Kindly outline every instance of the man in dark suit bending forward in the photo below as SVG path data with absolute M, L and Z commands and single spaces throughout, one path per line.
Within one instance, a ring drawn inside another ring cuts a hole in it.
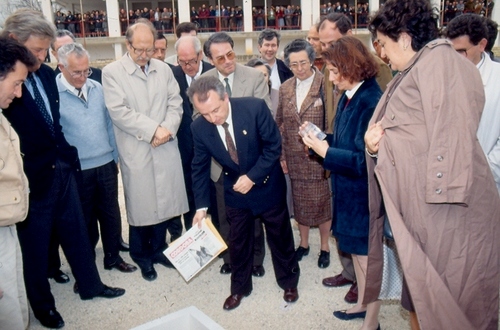
M 192 165 L 193 188 L 197 210 L 193 220 L 193 226 L 206 217 L 206 210 L 210 202 L 209 188 L 211 156 L 223 166 L 226 213 L 230 225 L 229 246 L 232 257 L 231 294 L 226 300 L 223 307 L 228 310 L 238 307 L 242 298 L 252 292 L 252 273 L 255 217 L 261 217 L 266 228 L 267 239 L 272 255 L 274 269 L 278 285 L 284 290 L 284 301 L 295 302 L 298 298 L 297 286 L 299 277 L 299 267 L 294 252 L 293 236 L 286 204 L 286 188 L 284 175 L 279 164 L 281 149 L 281 140 L 278 128 L 265 101 L 251 97 L 229 99 L 224 86 L 217 77 L 205 76 L 194 81 L 188 90 L 188 95 L 193 105 L 202 116 L 195 120 L 191 126 L 193 136 L 195 153 Z

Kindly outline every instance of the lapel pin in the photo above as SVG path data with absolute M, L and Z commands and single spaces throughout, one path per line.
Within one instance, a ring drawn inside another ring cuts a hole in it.
M 245 130 L 243 130 L 243 134 L 246 135 L 247 135 L 247 131 Z

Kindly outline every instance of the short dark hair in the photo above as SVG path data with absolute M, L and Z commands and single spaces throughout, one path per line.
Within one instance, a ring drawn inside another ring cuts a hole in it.
M 270 41 L 275 38 L 277 39 L 277 45 L 279 46 L 281 37 L 277 30 L 268 28 L 268 29 L 263 30 L 259 35 L 258 40 L 258 45 L 261 47 L 264 41 L 265 40 Z
M 223 100 L 226 93 L 224 85 L 220 81 L 217 77 L 211 76 L 202 76 L 192 82 L 186 93 L 189 98 L 191 103 L 194 104 L 193 99 L 195 94 L 196 94 L 199 102 L 203 102 L 207 101 L 208 97 L 208 93 L 211 91 L 215 91 L 218 95 L 221 100 Z
M 19 61 L 25 65 L 29 68 L 37 66 L 38 61 L 32 53 L 24 46 L 14 39 L 6 37 L 0 37 L 0 80 L 5 79 L 10 72 L 13 72 L 17 62 Z
M 176 27 L 176 37 L 179 38 L 181 37 L 182 33 L 189 33 L 192 31 L 196 31 L 196 33 L 198 33 L 198 29 L 197 27 L 194 23 L 190 22 L 185 22 L 178 24 Z
M 234 46 L 234 42 L 232 38 L 225 32 L 218 32 L 213 34 L 212 34 L 204 44 L 203 46 L 203 50 L 205 54 L 208 58 L 212 59 L 212 55 L 210 51 L 210 48 L 212 44 L 223 43 L 229 43 L 232 49 Z
M 157 32 L 156 36 L 155 41 L 158 40 L 163 39 L 165 40 L 167 45 L 168 45 L 168 41 L 164 34 L 161 32 L 157 31 Z
M 454 39 L 463 36 L 468 36 L 470 41 L 473 45 L 477 45 L 482 39 L 488 39 L 488 28 L 484 18 L 476 14 L 467 13 L 462 15 L 457 16 L 451 20 L 448 24 L 446 28 L 446 37 L 449 39 Z
M 359 82 L 376 76 L 378 72 L 379 67 L 374 57 L 365 45 L 358 39 L 352 36 L 344 36 L 337 41 L 321 54 L 323 59 L 338 69 L 340 75 L 351 82 Z
M 496 22 L 489 18 L 485 18 L 486 23 L 488 30 L 488 40 L 487 44 L 485 48 L 485 51 L 489 53 L 489 54 L 492 59 L 494 58 L 494 54 L 492 50 L 496 40 L 498 33 L 498 25 Z
M 284 63 L 289 67 L 290 63 L 289 57 L 291 53 L 294 53 L 302 51 L 306 51 L 308 57 L 310 62 L 311 62 L 311 66 L 313 64 L 316 56 L 314 49 L 310 43 L 303 39 L 296 39 L 287 44 L 287 45 L 284 50 Z
M 324 28 L 324 22 L 327 21 L 331 22 L 336 24 L 336 26 L 342 35 L 346 35 L 348 31 L 352 29 L 352 23 L 346 15 L 338 13 L 331 13 L 327 15 L 322 20 L 321 18 L 320 23 L 318 23 L 318 32 Z
M 429 0 L 388 0 L 371 19 L 368 27 L 370 32 L 375 34 L 379 32 L 387 36 L 396 43 L 401 33 L 406 32 L 412 39 L 411 46 L 414 51 L 418 51 L 424 47 L 428 42 L 437 38 L 439 31 L 437 25 L 438 17 L 432 8 Z

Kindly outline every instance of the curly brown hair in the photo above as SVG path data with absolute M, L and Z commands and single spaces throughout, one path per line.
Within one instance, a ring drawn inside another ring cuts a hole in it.
M 370 32 L 375 34 L 380 32 L 387 36 L 396 43 L 401 33 L 405 32 L 412 37 L 411 48 L 417 52 L 425 46 L 429 42 L 437 38 L 439 32 L 437 24 L 438 18 L 436 13 L 436 9 L 432 7 L 429 0 L 388 0 L 371 19 L 368 28 Z
M 379 67 L 374 57 L 363 43 L 357 38 L 350 36 L 343 36 L 329 48 L 321 54 L 324 60 L 338 69 L 340 75 L 351 83 L 358 82 L 375 77 L 378 73 Z

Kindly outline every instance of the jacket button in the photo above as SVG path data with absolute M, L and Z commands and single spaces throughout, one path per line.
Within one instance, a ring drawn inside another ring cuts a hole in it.
M 393 161 L 391 161 L 392 165 L 395 166 L 395 162 Z
M 228 172 L 224 172 L 224 173 L 227 177 L 228 173 Z
M 438 155 L 437 158 L 437 160 L 441 162 L 442 160 L 443 162 L 443 157 L 440 155 Z
M 440 172 L 437 173 L 437 178 L 442 178 L 443 176 L 444 175 Z
M 52 165 L 52 169 L 55 169 L 55 165 Z
M 436 194 L 441 194 L 442 192 L 443 191 L 439 188 L 435 190 Z
M 395 119 L 395 115 L 393 114 L 391 114 L 391 120 L 394 120 Z

